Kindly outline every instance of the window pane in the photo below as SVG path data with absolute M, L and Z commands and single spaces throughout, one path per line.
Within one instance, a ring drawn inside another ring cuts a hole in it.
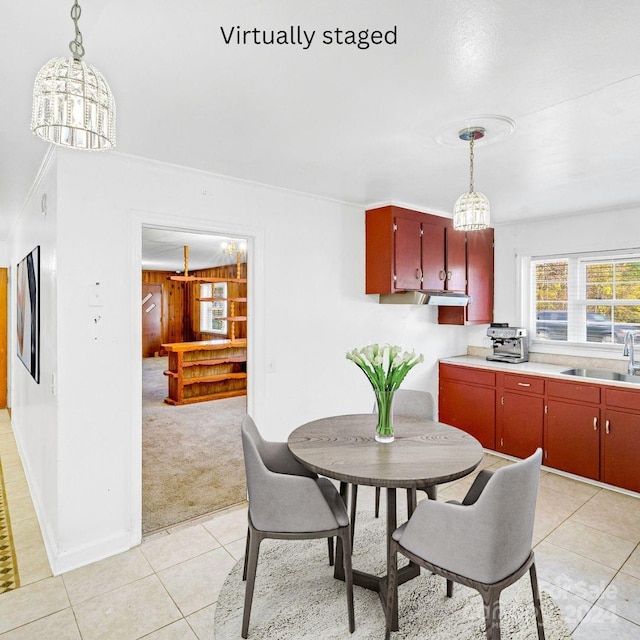
M 633 281 L 640 281 L 640 261 L 635 261 L 633 262 L 629 262 L 617 263 L 616 268 L 616 274 L 619 280 Z
M 568 261 L 558 261 L 540 262 L 535 264 L 536 284 L 535 289 L 536 329 L 535 334 L 537 339 L 544 340 L 566 340 L 567 336 L 568 266 Z
M 613 340 L 612 333 L 613 329 L 612 324 L 612 307 L 608 306 L 587 306 L 585 313 L 584 320 L 586 324 L 586 334 L 587 342 L 610 342 Z
M 558 261 L 556 262 L 545 262 L 536 264 L 536 277 L 538 281 L 544 280 L 549 281 L 553 280 L 560 281 L 566 281 L 568 274 L 568 263 L 565 261 Z
M 640 300 L 640 257 L 620 259 L 612 258 L 586 258 L 575 256 L 565 260 L 533 261 L 532 268 L 535 317 L 535 331 L 537 339 L 593 343 L 622 342 L 627 331 L 634 329 L 640 330 L 640 306 L 631 306 L 627 303 Z M 607 304 L 585 304 L 600 301 Z
M 568 290 L 566 282 L 562 283 L 539 282 L 536 289 L 537 297 L 537 301 L 566 301 L 568 298 Z
M 640 283 L 623 283 L 616 286 L 616 298 L 619 300 L 640 300 Z
M 600 263 L 598 264 L 590 264 L 586 265 L 586 279 L 587 283 L 612 282 L 613 278 L 613 265 L 610 263 Z
M 614 295 L 613 283 L 608 283 L 606 284 L 587 284 L 586 289 L 586 298 L 590 300 L 605 299 L 613 299 Z
M 614 318 L 615 322 L 619 322 L 640 323 L 640 306 L 618 306 L 614 308 Z
M 226 334 L 227 328 L 227 321 L 222 319 L 227 316 L 226 283 L 201 283 L 200 288 L 200 332 L 207 333 Z

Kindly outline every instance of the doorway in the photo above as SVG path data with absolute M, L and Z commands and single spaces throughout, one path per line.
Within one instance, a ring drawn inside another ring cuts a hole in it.
M 206 326 L 205 305 L 214 302 L 203 298 L 201 282 L 221 278 L 224 273 L 235 275 L 242 265 L 246 282 L 246 240 L 209 233 L 184 232 L 154 227 L 142 227 L 141 300 L 142 330 L 142 533 L 146 535 L 245 501 L 246 487 L 240 430 L 240 423 L 247 410 L 245 373 L 245 391 L 231 394 L 212 394 L 217 398 L 209 401 L 211 394 L 189 395 L 187 402 L 170 404 L 172 392 L 170 381 L 176 379 L 171 370 L 176 364 L 168 355 L 185 347 L 185 359 L 193 358 L 191 349 L 202 344 L 229 342 L 235 345 L 246 338 L 246 308 L 238 308 L 243 297 L 235 290 L 235 310 L 231 312 L 228 304 L 219 306 L 224 312 L 207 312 L 213 319 L 210 332 Z M 206 389 L 210 379 L 224 377 L 223 373 L 209 376 L 206 369 L 190 360 L 184 371 L 193 378 L 184 385 L 189 394 L 195 389 Z M 224 252 L 223 243 L 243 248 L 243 254 Z M 204 364 L 217 367 L 211 359 Z M 246 307 L 246 285 L 243 301 Z

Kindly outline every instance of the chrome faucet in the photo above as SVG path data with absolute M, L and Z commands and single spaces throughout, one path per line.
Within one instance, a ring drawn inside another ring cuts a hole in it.
M 628 330 L 625 336 L 623 355 L 629 357 L 628 373 L 631 375 L 636 375 L 636 372 L 640 370 L 640 364 L 636 363 L 634 350 L 635 342 L 635 336 L 640 332 L 631 330 Z

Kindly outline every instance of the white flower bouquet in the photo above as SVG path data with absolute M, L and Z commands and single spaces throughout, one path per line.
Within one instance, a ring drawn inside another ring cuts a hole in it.
M 346 353 L 346 358 L 354 362 L 365 374 L 373 387 L 376 397 L 378 412 L 378 422 L 376 432 L 376 440 L 383 442 L 393 442 L 392 405 L 393 395 L 413 367 L 425 360 L 422 354 L 417 354 L 413 351 L 404 351 L 401 347 L 388 344 L 372 344 L 359 349 L 354 349 Z

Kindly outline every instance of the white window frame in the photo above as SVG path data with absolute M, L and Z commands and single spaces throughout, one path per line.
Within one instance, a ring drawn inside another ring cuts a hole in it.
M 228 315 L 227 282 L 209 283 L 200 283 L 200 332 L 209 334 L 220 335 L 227 335 L 228 329 L 228 321 L 225 319 L 216 320 L 216 318 L 226 318 Z M 217 298 L 214 300 L 202 300 L 202 298 Z
M 542 261 L 567 260 L 569 264 L 569 291 L 576 291 L 578 295 L 569 296 L 567 309 L 569 326 L 577 324 L 582 333 L 582 338 L 586 338 L 586 325 L 574 320 L 581 317 L 586 306 L 616 305 L 613 301 L 609 303 L 607 300 L 589 300 L 584 296 L 578 297 L 579 292 L 584 292 L 584 275 L 587 264 L 600 261 L 633 260 L 640 260 L 640 247 L 622 251 L 599 251 L 575 254 L 530 256 L 521 258 L 521 280 L 522 286 L 521 309 L 523 325 L 529 329 L 530 351 L 537 352 L 623 359 L 622 353 L 623 345 L 618 343 L 603 343 L 580 341 L 546 340 L 536 339 L 536 293 L 534 264 Z M 627 300 L 622 304 L 640 306 L 640 300 Z

